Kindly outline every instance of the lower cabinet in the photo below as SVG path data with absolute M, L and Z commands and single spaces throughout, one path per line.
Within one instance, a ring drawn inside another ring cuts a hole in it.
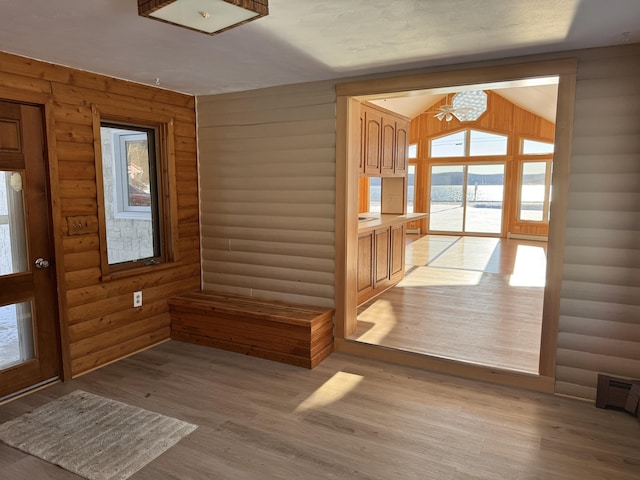
M 361 304 L 384 291 L 402 279 L 404 272 L 404 259 L 405 227 L 404 223 L 360 233 L 358 239 L 358 264 L 357 281 L 358 293 L 357 304 Z
M 406 234 L 405 223 L 397 225 L 390 226 L 390 247 L 389 276 L 391 284 L 395 284 L 403 278 L 405 269 L 405 244 Z

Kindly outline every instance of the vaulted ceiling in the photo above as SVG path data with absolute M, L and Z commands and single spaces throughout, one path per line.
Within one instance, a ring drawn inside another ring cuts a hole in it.
M 137 16 L 137 0 L 1 0 L 0 5 L 0 49 L 12 53 L 191 94 L 209 94 L 415 68 L 562 50 L 640 42 L 640 0 L 630 0 L 269 0 L 270 15 L 213 37 Z
M 365 100 L 412 119 L 426 111 L 446 97 L 449 104 L 456 92 L 474 90 L 491 90 L 518 106 L 555 124 L 558 89 L 558 77 L 548 78 L 532 79 L 515 82 L 503 82 L 491 84 L 475 85 L 470 85 L 463 87 L 447 87 L 424 91 L 403 92 L 395 95 L 376 95 L 368 97 L 362 97 L 361 100 Z

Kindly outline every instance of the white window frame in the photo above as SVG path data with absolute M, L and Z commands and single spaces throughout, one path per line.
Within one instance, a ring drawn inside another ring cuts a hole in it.
M 127 141 L 137 141 L 142 140 L 151 141 L 148 137 L 147 133 L 130 133 L 131 131 L 123 130 L 112 132 L 112 144 L 114 159 L 114 215 L 116 218 L 143 219 L 152 220 L 152 215 L 151 206 L 135 206 L 129 205 L 128 184 L 128 169 L 126 147 Z

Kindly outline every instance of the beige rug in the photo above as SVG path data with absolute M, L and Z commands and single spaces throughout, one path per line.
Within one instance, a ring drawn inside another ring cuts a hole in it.
M 124 480 L 196 429 L 195 425 L 96 395 L 81 391 L 75 391 L 15 419 L 0 425 L 0 441 L 91 480 Z

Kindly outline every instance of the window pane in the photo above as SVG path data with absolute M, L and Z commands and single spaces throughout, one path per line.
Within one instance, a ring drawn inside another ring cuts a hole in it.
M 127 174 L 127 193 L 125 210 L 130 210 L 130 207 L 144 206 L 149 208 L 144 210 L 150 214 L 151 201 L 150 169 L 148 151 L 148 140 L 145 135 L 123 135 L 119 138 L 124 144 L 123 146 L 126 159 Z
M 381 177 L 369 177 L 369 212 L 381 212 Z
M 5 275 L 28 271 L 26 232 L 22 182 L 22 172 L 0 170 L 0 275 Z
M 417 144 L 413 144 L 408 146 L 408 158 L 415 159 L 413 158 L 417 158 Z
M 431 171 L 431 175 L 429 229 L 433 231 L 439 231 L 458 232 L 462 231 L 463 223 L 463 185 L 465 173 L 465 166 L 432 166 Z
M 466 131 L 462 131 L 442 137 L 431 140 L 431 157 L 435 158 L 452 157 L 458 157 L 465 156 L 465 143 Z
M 490 165 L 468 165 L 468 172 L 467 197 L 465 223 L 465 232 L 482 233 L 500 233 L 502 229 L 502 215 L 504 191 L 504 164 L 494 164 Z
M 547 166 L 547 162 L 525 162 L 522 166 L 520 209 L 519 219 L 525 221 L 544 221 L 544 207 Z
M 528 155 L 543 154 L 550 154 L 554 152 L 554 144 L 552 143 L 542 142 L 524 139 L 522 145 L 522 154 Z
M 34 358 L 33 335 L 33 327 L 30 302 L 24 302 L 22 303 L 0 306 L 0 370 L 15 365 Z
M 107 123 L 101 127 L 103 178 L 108 261 L 110 265 L 153 258 L 161 256 L 160 248 L 159 215 L 158 209 L 155 146 L 155 134 L 154 130 Z
M 414 213 L 415 193 L 415 183 L 416 165 L 411 164 L 408 165 L 407 182 L 407 213 Z
M 470 130 L 470 156 L 502 155 L 506 155 L 507 151 L 507 143 L 509 137 L 475 130 Z

